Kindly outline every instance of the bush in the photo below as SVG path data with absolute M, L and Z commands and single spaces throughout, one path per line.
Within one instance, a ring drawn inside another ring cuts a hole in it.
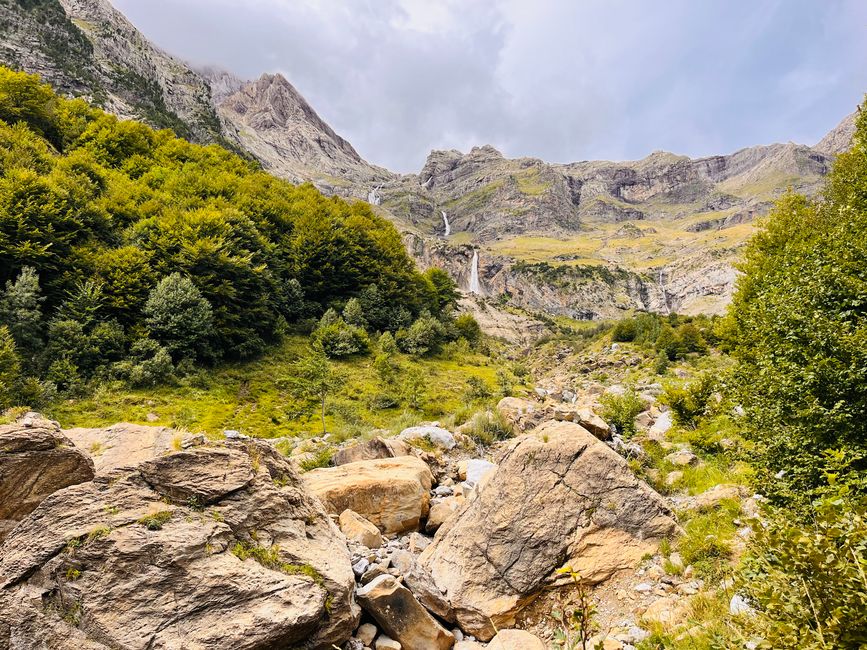
M 423 314 L 406 330 L 399 330 L 396 338 L 398 347 L 404 352 L 411 355 L 420 356 L 438 351 L 439 348 L 445 337 L 445 329 L 440 321 L 428 314 Z
M 319 343 L 327 356 L 331 358 L 344 357 L 368 352 L 369 346 L 369 339 L 365 331 L 359 327 L 347 324 L 343 319 L 339 317 L 332 322 L 321 326 L 313 333 L 314 341 Z
M 156 385 L 171 377 L 174 371 L 171 357 L 167 350 L 151 339 L 140 339 L 131 346 L 129 358 L 125 360 L 114 364 L 111 369 L 112 375 L 116 378 L 124 380 L 134 387 L 143 387 Z
M 0 410 L 10 407 L 15 400 L 15 388 L 20 379 L 20 362 L 12 335 L 6 325 L 0 325 Z
M 464 338 L 473 346 L 477 345 L 481 338 L 482 334 L 480 326 L 472 314 L 465 313 L 458 316 L 454 322 L 454 327 L 459 338 Z
M 672 384 L 666 386 L 660 400 L 664 404 L 668 405 L 671 409 L 674 423 L 684 427 L 695 428 L 701 418 L 712 413 L 713 405 L 712 399 L 718 387 L 718 380 L 709 373 L 703 373 L 697 378 L 681 387 Z
M 635 340 L 636 334 L 636 324 L 634 319 L 624 319 L 617 322 L 611 332 L 611 338 L 613 342 L 631 342 Z
M 490 445 L 497 441 L 505 440 L 512 437 L 514 433 L 512 425 L 500 412 L 487 412 L 475 413 L 471 421 L 471 426 L 468 435 L 481 444 Z
M 609 424 L 613 424 L 621 435 L 628 436 L 634 435 L 636 431 L 635 420 L 636 416 L 644 410 L 645 405 L 630 387 L 622 395 L 612 394 L 605 394 L 599 399 L 603 407 L 602 416 Z
M 161 280 L 151 292 L 144 306 L 145 321 L 154 340 L 163 345 L 175 361 L 185 358 L 196 359 L 211 359 L 214 355 L 211 346 L 215 336 L 213 313 L 210 303 L 205 299 L 190 279 L 178 273 L 173 273 Z
M 490 398 L 492 395 L 492 391 L 484 379 L 474 376 L 470 376 L 467 380 L 467 388 L 465 392 L 466 397 L 466 401 L 470 402 L 478 400 L 484 400 Z

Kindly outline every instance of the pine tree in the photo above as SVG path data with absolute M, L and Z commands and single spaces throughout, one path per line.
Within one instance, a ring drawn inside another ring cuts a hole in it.
M 20 360 L 16 351 L 14 339 L 8 327 L 0 325 L 0 410 L 13 405 L 16 387 L 20 379 Z
M 176 361 L 184 358 L 199 359 L 213 357 L 210 344 L 215 334 L 213 312 L 210 304 L 189 278 L 185 277 L 178 273 L 173 273 L 160 281 L 150 294 L 144 308 L 144 314 L 153 338 L 165 347 Z
M 5 324 L 14 340 L 19 353 L 28 359 L 32 359 L 41 346 L 42 336 L 42 315 L 40 306 L 44 299 L 40 295 L 39 278 L 35 270 L 31 267 L 24 267 L 15 282 L 7 282 L 5 291 L 0 300 L 0 323 Z

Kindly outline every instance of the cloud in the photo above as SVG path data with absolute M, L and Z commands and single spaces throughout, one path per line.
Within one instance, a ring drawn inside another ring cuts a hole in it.
M 418 171 L 431 148 L 467 149 L 478 144 L 492 143 L 510 156 L 533 156 L 554 161 L 639 158 L 658 148 L 693 155 L 723 153 L 756 143 L 792 140 L 814 143 L 853 108 L 867 88 L 867 39 L 861 38 L 867 19 L 867 4 L 856 0 L 817 2 L 810 0 L 733 0 L 697 3 L 690 0 L 650 3 L 639 0 L 497 0 L 112 0 L 148 37 L 169 51 L 194 63 L 219 65 L 249 79 L 265 72 L 282 72 L 329 123 L 371 161 L 398 171 Z

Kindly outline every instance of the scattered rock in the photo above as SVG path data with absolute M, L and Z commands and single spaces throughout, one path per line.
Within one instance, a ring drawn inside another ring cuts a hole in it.
M 487 646 L 488 650 L 546 650 L 546 646 L 539 638 L 532 634 L 523 630 L 511 629 L 504 629 L 498 631 L 491 641 Z
M 665 478 L 665 484 L 670 487 L 674 485 L 683 479 L 684 475 L 683 471 L 675 470 L 667 474 Z
M 497 409 L 500 414 L 519 431 L 523 432 L 533 428 L 542 422 L 545 416 L 545 411 L 536 404 L 528 400 L 514 397 L 504 397 L 497 405 Z
M 448 497 L 435 503 L 431 506 L 425 528 L 426 532 L 433 533 L 437 531 L 441 525 L 457 512 L 466 499 L 461 495 Z
M 730 484 L 721 484 L 713 487 L 700 494 L 693 497 L 683 504 L 687 509 L 708 510 L 716 508 L 725 500 L 738 500 L 749 493 L 748 489 L 742 486 Z
M 321 500 L 329 513 L 338 514 L 349 508 L 374 524 L 385 534 L 401 533 L 417 530 L 420 522 L 428 513 L 431 487 L 433 478 L 429 468 L 422 460 L 412 456 L 394 458 L 359 461 L 332 468 L 317 468 L 303 475 L 304 481 L 311 492 Z
M 662 597 L 653 602 L 646 610 L 642 616 L 643 620 L 648 623 L 656 623 L 668 627 L 676 626 L 686 620 L 689 610 L 688 606 L 682 601 L 675 597 Z
M 390 575 L 383 575 L 357 590 L 356 595 L 362 607 L 373 617 L 388 636 L 400 642 L 401 646 L 411 649 L 449 650 L 455 642 L 454 637 L 449 631 L 442 627 L 414 597 L 410 591 Z
M 664 411 L 658 417 L 648 431 L 648 435 L 651 440 L 659 441 L 664 440 L 666 434 L 672 427 L 671 411 Z
M 375 650 L 402 650 L 402 644 L 386 635 L 382 634 L 376 641 Z
M 450 450 L 457 444 L 452 433 L 442 427 L 427 425 L 429 426 L 418 426 L 405 429 L 399 434 L 399 439 L 404 440 L 428 440 L 435 446 L 445 450 Z
M 531 434 L 514 439 L 501 456 L 498 470 L 491 475 L 484 490 L 441 527 L 431 545 L 419 557 L 419 564 L 406 580 L 428 608 L 449 621 L 456 621 L 462 629 L 484 640 L 492 637 L 496 628 L 512 626 L 516 614 L 553 578 L 557 568 L 569 564 L 590 582 L 602 581 L 620 569 L 634 567 L 645 553 L 656 551 L 658 541 L 679 529 L 664 500 L 633 474 L 625 461 L 579 425 L 565 422 L 548 422 Z
M 0 427 L 0 542 L 18 522 L 29 514 L 49 495 L 63 488 L 92 480 L 95 472 L 93 462 L 86 453 L 74 447 L 70 440 L 61 433 L 59 426 L 33 413 L 25 422 Z
M 664 460 L 676 466 L 695 466 L 699 464 L 699 458 L 692 452 L 685 449 L 681 449 L 665 456 Z
M 741 594 L 734 594 L 730 601 L 729 608 L 730 614 L 735 616 L 744 615 L 751 615 L 755 610 Z
M 410 447 L 400 439 L 376 437 L 369 440 L 344 447 L 335 452 L 332 460 L 335 466 L 339 466 L 358 461 L 389 458 L 410 455 Z
M 495 464 L 483 459 L 473 459 L 467 461 L 463 472 L 459 469 L 459 473 L 462 474 L 462 480 L 475 485 L 479 485 L 486 476 L 497 467 Z
M 354 511 L 347 509 L 342 512 L 339 517 L 339 526 L 344 535 L 350 540 L 371 549 L 375 549 L 382 546 L 382 537 L 378 528 L 372 523 Z
M 267 444 L 250 441 L 201 448 L 147 461 L 138 467 L 118 469 L 88 482 L 62 489 L 45 499 L 6 539 L 0 559 L 0 605 L 4 621 L 0 628 L 0 648 L 25 638 L 34 647 L 69 648 L 142 647 L 142 638 L 154 647 L 178 647 L 178 630 L 182 630 L 184 647 L 265 648 L 295 646 L 322 648 L 347 642 L 361 614 L 353 599 L 354 582 L 345 541 L 318 501 L 308 494 L 290 462 Z M 257 562 L 253 553 L 243 559 L 246 550 L 263 547 L 275 556 L 274 564 Z M 231 612 L 231 625 L 226 624 L 227 612 Z
M 358 629 L 355 634 L 356 638 L 365 646 L 371 646 L 378 631 L 375 625 L 368 623 L 363 623 Z

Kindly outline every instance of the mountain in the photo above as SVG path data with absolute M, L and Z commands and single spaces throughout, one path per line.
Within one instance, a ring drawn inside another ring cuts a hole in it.
M 847 148 L 854 129 L 854 113 L 813 147 L 791 143 L 755 146 L 726 155 L 694 158 L 656 151 L 640 161 L 590 161 L 556 165 L 534 158 L 508 159 L 489 144 L 467 152 L 432 151 L 418 174 L 399 175 L 365 161 L 350 143 L 333 130 L 289 81 L 279 74 L 266 74 L 250 82 L 213 67 L 196 70 L 156 47 L 105 0 L 0 0 L 0 22 L 4 31 L 0 61 L 39 74 L 63 92 L 87 97 L 121 116 L 137 118 L 200 142 L 219 142 L 248 155 L 272 173 L 295 182 L 311 182 L 324 193 L 367 200 L 401 229 L 407 246 L 420 264 L 446 267 L 463 288 L 487 295 L 502 295 L 511 306 L 580 318 L 609 318 L 634 310 L 721 313 L 730 299 L 736 276 L 734 266 L 741 248 L 754 231 L 756 218 L 766 214 L 776 199 L 789 189 L 812 195 L 819 189 L 835 154 Z

